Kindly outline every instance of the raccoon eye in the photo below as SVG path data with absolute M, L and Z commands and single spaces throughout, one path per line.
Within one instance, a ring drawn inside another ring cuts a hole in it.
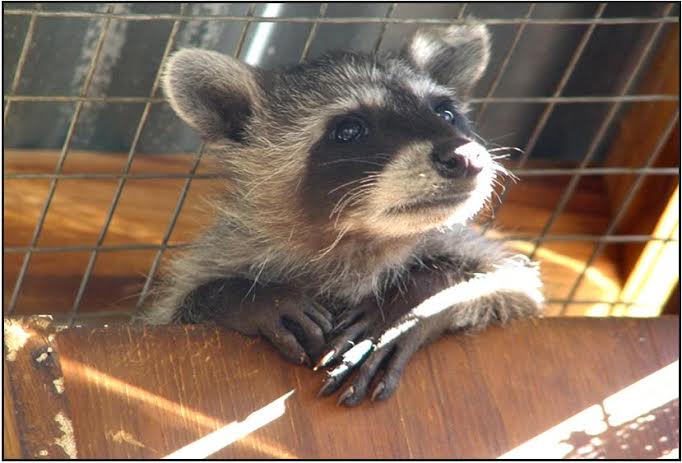
M 452 104 L 448 102 L 444 102 L 439 104 L 435 107 L 434 112 L 440 117 L 450 124 L 455 124 L 456 115 L 455 117 L 456 111 Z
M 356 141 L 368 133 L 367 127 L 364 121 L 358 118 L 347 118 L 338 123 L 333 130 L 332 135 L 335 141 L 339 143 L 347 143 Z

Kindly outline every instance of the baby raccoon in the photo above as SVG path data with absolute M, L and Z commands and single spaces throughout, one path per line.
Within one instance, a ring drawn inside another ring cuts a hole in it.
M 488 202 L 496 176 L 507 173 L 478 142 L 465 116 L 467 94 L 482 75 L 489 60 L 489 33 L 483 25 L 468 25 L 419 30 L 399 53 L 375 54 L 339 52 L 273 72 L 259 69 L 218 53 L 193 49 L 176 52 L 167 65 L 163 85 L 174 111 L 200 134 L 230 181 L 216 204 L 215 222 L 174 265 L 145 318 L 152 323 L 214 322 L 247 335 L 262 335 L 294 363 L 330 367 L 320 394 L 330 394 L 339 388 L 354 369 L 358 371 L 338 402 L 354 406 L 370 393 L 372 400 L 383 400 L 394 392 L 406 363 L 421 346 L 447 332 L 459 332 L 538 313 L 542 300 L 538 268 L 522 256 L 514 255 L 464 224 Z

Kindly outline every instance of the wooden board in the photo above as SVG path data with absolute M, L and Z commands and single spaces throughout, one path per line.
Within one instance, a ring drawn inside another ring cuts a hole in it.
M 110 206 L 118 181 L 97 179 L 79 180 L 60 180 L 38 243 L 38 247 L 94 245 Z M 185 179 L 132 179 L 127 182 L 105 239 L 104 245 L 115 245 L 161 243 Z M 34 253 L 17 307 L 17 314 L 60 313 L 69 311 L 90 255 L 89 251 L 64 253 Z M 155 250 L 100 252 L 81 305 L 81 312 L 126 311 L 133 308 L 155 255 Z M 537 235 L 550 215 L 569 180 L 568 176 L 551 177 L 525 177 L 520 183 L 510 186 L 504 205 L 497 213 L 496 228 L 502 235 Z M 4 181 L 5 246 L 28 246 L 49 187 L 49 180 L 13 180 Z M 608 223 L 608 206 L 601 177 L 586 177 L 551 231 L 555 234 L 601 234 Z M 548 298 L 561 299 L 566 296 L 592 249 L 593 241 L 547 242 L 538 253 Z M 175 244 L 189 241 L 210 218 L 204 199 L 227 187 L 224 180 L 194 179 L 185 206 L 169 242 Z M 587 300 L 612 300 L 620 289 L 619 262 L 610 245 L 593 265 L 578 292 L 577 298 Z M 6 150 L 4 158 L 5 173 L 52 173 L 59 153 L 54 151 L 26 150 Z M 126 155 L 75 151 L 68 155 L 64 173 L 120 173 Z M 139 155 L 132 166 L 131 173 L 187 173 L 192 161 L 192 154 L 171 155 Z M 8 303 L 24 257 L 22 253 L 4 254 L 4 306 Z M 571 306 L 570 314 L 589 314 L 592 304 Z M 521 251 L 530 252 L 532 242 L 513 243 Z M 211 172 L 210 162 L 203 160 L 199 172 Z M 557 313 L 559 306 L 549 305 L 547 314 Z M 170 251 L 163 256 L 162 265 L 174 254 Z
M 471 336 L 449 336 L 420 351 L 407 368 L 397 394 L 385 403 L 365 403 L 354 409 L 336 406 L 333 398 L 316 398 L 323 374 L 286 363 L 262 340 L 246 338 L 209 326 L 142 328 L 127 326 L 60 329 L 46 319 L 6 319 L 5 356 L 22 455 L 28 458 L 158 458 L 168 456 L 227 458 L 495 458 L 501 456 L 559 458 L 563 457 L 652 458 L 670 454 L 679 442 L 679 317 L 665 317 L 656 319 L 605 319 L 561 318 L 519 322 Z
M 15 415 L 14 403 L 9 382 L 9 375 L 6 366 L 5 360 L 3 358 L 3 457 L 11 459 L 20 459 L 22 456 L 22 451 L 20 445 Z

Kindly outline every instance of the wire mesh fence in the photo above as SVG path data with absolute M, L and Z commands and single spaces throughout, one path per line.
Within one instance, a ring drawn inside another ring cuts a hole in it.
M 49 182 L 27 245 L 3 247 L 4 256 L 22 256 L 10 295 L 5 302 L 5 314 L 15 313 L 35 255 L 86 252 L 87 259 L 70 307 L 60 314 L 72 323 L 80 314 L 80 309 L 98 259 L 102 254 L 129 251 L 153 251 L 153 256 L 132 310 L 114 313 L 128 314 L 144 305 L 166 251 L 185 247 L 187 243 L 171 243 L 171 237 L 183 210 L 194 179 L 220 179 L 221 175 L 198 171 L 205 149 L 199 144 L 185 173 L 137 173 L 132 171 L 153 107 L 168 104 L 158 90 L 165 60 L 177 46 L 178 32 L 189 21 L 203 21 L 221 24 L 235 23 L 241 26 L 234 44 L 234 56 L 244 58 L 249 30 L 260 24 L 300 24 L 309 26 L 299 55 L 290 59 L 293 63 L 308 58 L 318 40 L 321 26 L 373 25 L 380 29 L 368 48 L 376 52 L 383 48 L 389 25 L 430 26 L 472 22 L 513 28 L 508 48 L 500 57 L 485 89 L 469 101 L 476 107 L 476 121 L 480 122 L 499 105 L 531 105 L 538 108 L 519 156 L 508 165 L 519 178 L 561 177 L 568 180 L 557 202 L 536 234 L 507 234 L 501 239 L 531 243 L 527 253 L 534 258 L 543 244 L 555 242 L 585 242 L 591 245 L 564 297 L 550 298 L 549 303 L 560 304 L 562 315 L 569 304 L 591 304 L 630 305 L 636 302 L 620 300 L 619 296 L 607 300 L 579 299 L 577 293 L 590 268 L 609 245 L 628 243 L 679 243 L 677 235 L 661 236 L 638 233 L 618 233 L 621 221 L 647 178 L 679 177 L 679 157 L 677 166 L 659 167 L 655 163 L 679 124 L 679 108 L 672 111 L 654 146 L 639 166 L 615 166 L 595 165 L 595 160 L 609 142 L 627 107 L 640 104 L 679 105 L 679 92 L 668 94 L 637 94 L 642 74 L 648 69 L 666 27 L 679 27 L 679 20 L 674 3 L 654 4 L 651 16 L 604 17 L 610 4 L 596 4 L 590 17 L 550 18 L 538 16 L 538 4 L 529 3 L 518 17 L 467 17 L 472 8 L 468 3 L 460 4 L 456 15 L 435 18 L 397 17 L 399 3 L 388 4 L 383 15 L 350 17 L 330 17 L 328 3 L 316 4 L 316 15 L 309 17 L 264 15 L 262 5 L 250 4 L 244 14 L 200 14 L 193 10 L 191 4 L 182 3 L 176 13 L 120 13 L 114 4 L 100 4 L 99 11 L 55 11 L 34 3 L 30 9 L 19 5 L 2 11 L 6 17 L 26 18 L 26 25 L 11 79 L 4 95 L 3 127 L 7 129 L 18 104 L 67 104 L 73 107 L 54 169 L 50 172 L 5 171 L 2 176 L 7 190 L 12 188 L 12 181 L 44 180 Z M 21 84 L 39 29 L 39 21 L 46 18 L 53 20 L 79 19 L 98 23 L 97 33 L 91 37 L 95 46 L 77 94 L 21 94 Z M 90 89 L 97 70 L 114 21 L 170 24 L 155 74 L 146 95 L 94 95 Z M 64 168 L 73 150 L 73 142 L 86 105 L 105 105 L 142 105 L 122 168 L 116 173 L 86 172 L 67 172 Z M 111 180 L 117 181 L 102 224 L 93 243 L 46 247 L 40 244 L 47 218 L 61 181 Z M 514 64 L 521 41 L 532 26 L 580 28 L 579 40 L 566 56 L 567 61 L 548 95 L 502 96 L 499 91 Z M 104 243 L 128 181 L 177 178 L 183 182 L 163 234 L 158 242 L 119 244 Z M 598 29 L 634 25 L 643 28 L 643 39 L 623 74 L 619 76 L 612 94 L 568 94 L 567 89 Z M 577 107 L 603 104 L 604 110 L 585 149 L 572 167 L 538 167 L 529 165 L 550 120 L 559 107 Z M 618 208 L 613 210 L 603 233 L 550 234 L 552 230 L 586 177 L 613 177 L 625 175 L 632 179 Z M 113 311 L 99 310 L 87 316 L 110 316 Z

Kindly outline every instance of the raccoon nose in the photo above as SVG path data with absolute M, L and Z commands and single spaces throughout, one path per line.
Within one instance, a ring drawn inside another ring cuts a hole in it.
M 483 170 L 483 161 L 480 156 L 481 151 L 483 147 L 477 143 L 463 138 L 459 138 L 454 140 L 435 146 L 432 152 L 432 159 L 438 172 L 443 176 L 447 178 L 451 178 L 474 177 Z

